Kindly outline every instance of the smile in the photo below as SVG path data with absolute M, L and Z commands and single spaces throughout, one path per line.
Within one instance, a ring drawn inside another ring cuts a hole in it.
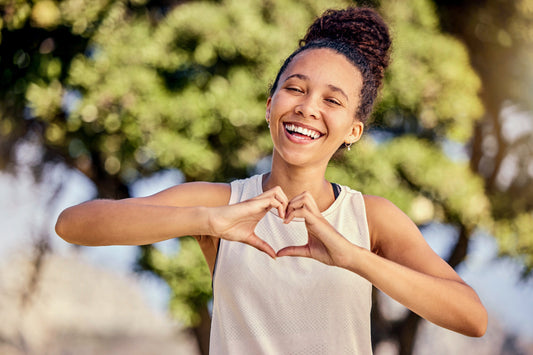
M 285 124 L 284 126 L 287 132 L 288 132 L 292 135 L 297 134 L 299 135 L 308 137 L 314 140 L 315 139 L 320 138 L 322 134 L 319 132 L 311 129 L 305 128 L 291 124 Z

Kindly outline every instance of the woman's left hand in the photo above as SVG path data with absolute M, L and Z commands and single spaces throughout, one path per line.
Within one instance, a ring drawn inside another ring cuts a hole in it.
M 328 265 L 338 266 L 342 267 L 347 261 L 349 257 L 351 248 L 357 247 L 347 240 L 322 216 L 314 199 L 310 193 L 304 192 L 291 200 L 288 204 L 284 223 L 288 224 L 295 218 L 303 218 L 308 232 L 308 243 L 305 245 L 285 247 L 277 252 L 277 257 L 286 256 L 296 256 L 312 258 Z

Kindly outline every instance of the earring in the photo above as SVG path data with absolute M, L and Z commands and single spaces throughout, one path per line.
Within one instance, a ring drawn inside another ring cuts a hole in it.
M 349 152 L 351 149 L 351 147 L 353 143 L 351 142 L 348 144 L 345 143 L 345 146 Z

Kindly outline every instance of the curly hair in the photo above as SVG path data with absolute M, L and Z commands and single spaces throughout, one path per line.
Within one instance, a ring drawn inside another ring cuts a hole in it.
M 367 123 L 384 76 L 384 72 L 389 63 L 389 51 L 391 44 L 391 40 L 388 27 L 378 13 L 372 9 L 351 7 L 343 10 L 327 10 L 311 24 L 304 38 L 300 40 L 299 47 L 283 63 L 270 90 L 270 97 L 275 93 L 280 78 L 295 56 L 306 50 L 324 48 L 329 48 L 343 55 L 361 72 L 363 79 L 363 85 L 360 96 L 360 104 L 356 115 L 361 122 Z

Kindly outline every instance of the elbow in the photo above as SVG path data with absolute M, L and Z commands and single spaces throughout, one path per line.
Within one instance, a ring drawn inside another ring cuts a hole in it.
M 468 328 L 468 331 L 465 332 L 465 335 L 472 337 L 480 337 L 484 336 L 487 330 L 488 324 L 488 314 L 486 310 L 483 305 L 480 305 L 480 309 L 476 311 L 477 315 L 473 317 Z
M 482 315 L 477 323 L 477 326 L 475 327 L 473 337 L 480 337 L 484 336 L 487 330 L 488 324 L 488 315 L 486 310 L 483 306 L 482 309 Z
M 55 227 L 55 231 L 57 235 L 66 241 L 69 242 L 68 238 L 66 238 L 66 234 L 67 236 L 65 229 L 64 217 L 65 211 L 63 211 L 59 216 L 56 222 Z
M 477 338 L 482 337 L 485 335 L 487 328 L 487 322 L 486 322 L 475 325 L 471 328 L 470 332 L 464 334 L 471 337 L 475 337 Z
M 69 233 L 68 222 L 67 210 L 64 210 L 59 216 L 56 222 L 55 227 L 55 231 L 57 235 L 67 242 L 75 244 L 77 243 L 71 237 L 71 233 Z

